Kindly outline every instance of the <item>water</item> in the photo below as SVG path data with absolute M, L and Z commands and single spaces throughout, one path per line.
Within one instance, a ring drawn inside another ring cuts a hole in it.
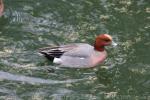
M 14 0 L 4 0 L 5 6 L 5 13 L 0 19 L 0 99 L 5 100 L 10 98 L 14 100 L 90 100 L 113 100 L 111 99 L 120 100 L 150 100 L 150 52 L 150 39 L 149 41 L 150 33 L 150 0 L 76 0 L 49 0 L 45 1 L 37 0 L 20 0 L 22 1 Z M 104 64 L 100 65 L 93 69 L 74 69 L 60 68 L 52 64 L 43 57 L 38 55 L 38 48 L 50 45 L 56 45 L 77 42 L 85 42 L 92 44 L 96 35 L 101 33 L 108 33 L 113 36 L 114 41 L 118 44 L 115 48 L 111 47 L 107 47 L 108 57 Z

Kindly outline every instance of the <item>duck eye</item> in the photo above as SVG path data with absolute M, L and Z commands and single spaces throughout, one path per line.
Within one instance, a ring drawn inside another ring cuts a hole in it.
M 103 40 L 106 42 L 110 42 L 110 40 L 108 39 Z

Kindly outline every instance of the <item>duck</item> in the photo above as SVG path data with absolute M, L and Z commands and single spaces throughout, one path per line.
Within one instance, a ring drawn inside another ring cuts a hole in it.
M 41 48 L 39 49 L 39 53 L 43 55 L 49 60 L 53 63 L 59 65 L 60 67 L 77 68 L 92 68 L 102 63 L 103 63 L 107 56 L 107 53 L 105 49 L 105 46 L 108 46 L 112 44 L 113 45 L 115 46 L 118 45 L 114 42 L 113 41 L 112 37 L 108 34 L 101 34 L 96 37 L 95 42 L 93 46 L 87 43 L 72 43 L 64 45 L 57 46 L 51 47 L 47 47 Z
M 4 5 L 2 0 L 0 0 L 0 16 L 4 15 L 3 14 L 4 9 Z

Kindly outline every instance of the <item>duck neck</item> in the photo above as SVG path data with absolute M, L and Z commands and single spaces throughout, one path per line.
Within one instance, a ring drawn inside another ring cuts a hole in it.
M 94 49 L 98 51 L 102 51 L 101 52 L 105 50 L 105 49 L 104 45 L 102 45 L 95 43 L 94 45 Z

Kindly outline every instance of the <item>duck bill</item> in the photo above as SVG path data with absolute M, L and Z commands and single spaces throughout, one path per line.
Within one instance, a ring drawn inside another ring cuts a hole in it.
M 114 47 L 116 47 L 118 44 L 113 41 L 112 41 L 111 45 Z

